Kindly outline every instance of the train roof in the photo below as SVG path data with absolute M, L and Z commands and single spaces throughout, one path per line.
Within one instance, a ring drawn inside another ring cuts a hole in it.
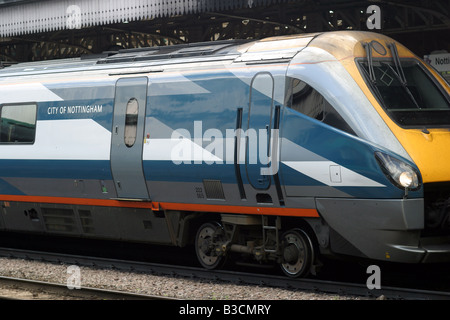
M 264 63 L 280 61 L 288 61 L 304 48 L 312 43 L 334 54 L 343 55 L 353 54 L 354 45 L 363 39 L 374 38 L 388 38 L 382 35 L 369 32 L 355 31 L 339 31 L 331 32 L 272 37 L 260 40 L 236 40 L 216 41 L 168 46 L 128 49 L 106 52 L 96 55 L 89 55 L 76 58 L 23 63 L 16 64 L 0 69 L 0 78 L 31 75 L 84 71 L 107 70 L 111 69 L 151 67 L 147 72 L 164 71 L 159 68 L 151 68 L 160 66 L 198 62 L 219 61 L 230 60 L 234 62 L 244 62 L 249 64 Z

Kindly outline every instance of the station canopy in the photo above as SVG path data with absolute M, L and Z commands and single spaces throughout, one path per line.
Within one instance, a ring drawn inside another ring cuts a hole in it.
M 200 13 L 249 8 L 287 2 L 287 0 L 125 0 L 61 0 L 41 1 L 19 0 L 0 0 L 0 37 L 7 37 L 33 33 L 48 32 L 76 28 L 84 28 L 93 26 L 120 23 L 157 18 Z
M 450 0 L 279 0 L 39 0 L 0 0 L 0 67 L 13 63 L 77 57 L 126 49 L 236 39 L 261 39 L 265 37 L 344 30 L 369 30 L 368 23 L 374 13 L 373 6 L 378 7 L 378 28 L 371 31 L 384 33 L 405 45 L 421 57 L 439 51 L 450 52 Z

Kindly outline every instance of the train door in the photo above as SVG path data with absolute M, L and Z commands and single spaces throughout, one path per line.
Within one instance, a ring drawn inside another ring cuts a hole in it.
M 270 142 L 273 102 L 274 86 L 274 80 L 271 74 L 267 72 L 262 72 L 255 75 L 251 83 L 249 108 L 248 115 L 247 137 L 246 148 L 246 161 L 245 165 L 248 180 L 252 187 L 259 190 L 267 190 L 270 186 L 271 180 L 271 176 L 263 173 L 270 165 L 269 159 L 270 153 Z
M 119 79 L 116 84 L 111 149 L 111 168 L 118 197 L 126 199 L 137 199 L 148 200 L 149 196 L 143 171 L 142 155 L 143 151 L 143 140 L 147 94 L 148 77 L 136 77 Z

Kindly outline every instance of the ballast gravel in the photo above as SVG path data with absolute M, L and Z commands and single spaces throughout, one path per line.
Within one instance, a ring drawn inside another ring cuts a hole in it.
M 302 291 L 251 285 L 230 284 L 225 282 L 200 280 L 173 276 L 163 276 L 113 270 L 80 266 L 79 269 L 81 278 L 79 284 L 83 287 L 90 287 L 167 297 L 190 300 L 358 300 L 364 298 L 331 294 L 325 294 Z M 0 258 L 0 276 L 5 276 L 73 285 L 73 273 L 69 265 L 18 259 Z

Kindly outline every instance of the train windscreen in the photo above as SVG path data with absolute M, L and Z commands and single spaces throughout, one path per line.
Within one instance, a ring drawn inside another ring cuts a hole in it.
M 364 59 L 359 62 L 360 69 L 375 96 L 391 118 L 400 126 L 410 128 L 450 127 L 450 108 L 449 97 L 445 92 L 426 70 L 422 67 L 418 61 L 413 59 L 399 59 L 398 63 L 385 59 L 371 59 L 371 61 Z

